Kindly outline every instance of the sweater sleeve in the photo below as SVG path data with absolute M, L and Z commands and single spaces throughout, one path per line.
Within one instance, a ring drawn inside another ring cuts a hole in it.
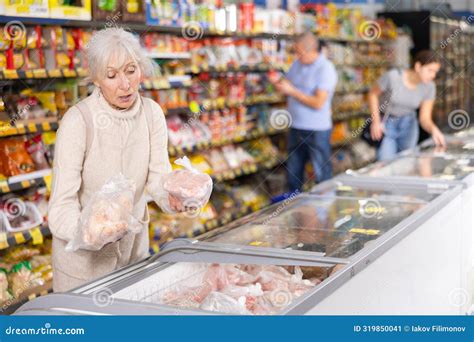
M 163 188 L 163 176 L 171 172 L 172 170 L 168 154 L 168 139 L 166 122 L 165 117 L 161 108 L 157 103 L 149 99 L 145 100 L 152 102 L 150 107 L 152 108 L 152 125 L 150 135 L 150 160 L 148 172 L 147 186 L 147 190 L 149 194 L 160 207 L 160 208 L 166 212 L 170 212 L 169 205 L 168 195 Z
M 77 229 L 81 210 L 78 194 L 82 183 L 81 176 L 86 147 L 86 126 L 81 114 L 77 108 L 72 107 L 64 116 L 58 129 L 54 154 L 53 177 L 51 195 L 49 203 L 48 217 L 49 227 L 53 235 L 63 240 L 68 241 L 72 239 Z

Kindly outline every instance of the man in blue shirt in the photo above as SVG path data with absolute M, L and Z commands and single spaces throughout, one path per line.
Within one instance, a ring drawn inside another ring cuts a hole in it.
M 298 36 L 294 46 L 297 59 L 291 67 L 285 78 L 274 83 L 277 89 L 288 96 L 288 110 L 291 116 L 291 126 L 289 134 L 287 167 L 288 175 L 288 180 L 290 191 L 300 190 L 304 182 L 304 168 L 307 161 L 311 159 L 317 182 L 321 182 L 332 177 L 331 150 L 330 140 L 332 129 L 332 122 L 331 103 L 338 77 L 334 65 L 320 52 L 317 38 L 310 32 Z

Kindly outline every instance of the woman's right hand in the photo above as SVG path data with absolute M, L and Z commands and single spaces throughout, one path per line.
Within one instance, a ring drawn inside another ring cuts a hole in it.
M 379 122 L 372 122 L 371 127 L 371 137 L 374 141 L 378 141 L 382 139 L 383 135 L 383 127 L 381 123 Z

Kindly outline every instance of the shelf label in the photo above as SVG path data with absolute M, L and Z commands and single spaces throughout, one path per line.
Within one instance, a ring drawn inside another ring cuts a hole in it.
M 7 234 L 5 232 L 1 232 L 0 235 L 0 249 L 5 249 L 9 247 L 8 241 L 7 238 Z
M 47 192 L 50 193 L 51 193 L 52 179 L 52 173 L 49 174 L 43 177 L 45 184 L 47 188 Z
M 15 237 L 16 244 L 21 244 L 25 243 L 25 238 L 23 234 L 24 233 L 18 232 L 14 234 L 14 239 Z
M 32 241 L 33 245 L 43 244 L 43 236 L 39 228 L 38 227 L 30 230 L 30 234 L 32 238 Z
M 19 77 L 19 76 L 16 70 L 3 70 L 4 77 L 8 79 L 18 79 Z
M 62 74 L 60 69 L 53 69 L 48 72 L 50 77 L 54 77 L 57 78 L 62 77 Z
M 35 69 L 37 70 L 33 70 L 33 76 L 36 78 L 47 78 L 47 73 L 45 69 Z
M 63 69 L 63 73 L 65 77 L 76 77 L 77 75 L 76 71 L 72 69 Z

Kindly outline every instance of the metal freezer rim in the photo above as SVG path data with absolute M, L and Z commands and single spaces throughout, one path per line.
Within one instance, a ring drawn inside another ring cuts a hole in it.
M 304 295 L 296 299 L 286 308 L 278 314 L 301 314 L 313 307 L 351 278 L 364 269 L 369 264 L 417 228 L 417 223 L 436 213 L 439 209 L 462 191 L 462 182 L 444 181 L 421 179 L 414 180 L 412 176 L 407 179 L 393 179 L 394 183 L 414 184 L 441 189 L 445 188 L 445 192 L 433 200 L 429 204 L 403 220 L 390 230 L 375 240 L 369 245 L 347 259 L 344 267 L 329 277 L 319 285 Z M 145 277 L 145 268 L 150 272 L 157 267 L 170 267 L 170 262 L 163 263 L 159 262 L 160 255 L 167 253 L 166 249 L 156 257 L 151 257 L 128 267 L 123 268 L 90 283 L 77 288 L 70 294 L 63 294 L 63 296 L 86 294 L 92 294 L 93 290 L 102 288 L 107 284 L 122 278 L 128 278 L 131 282 L 136 282 L 131 276 L 140 272 Z M 383 179 L 361 176 L 356 177 L 346 176 L 341 176 L 320 184 L 313 189 L 313 191 L 330 186 L 330 182 L 342 181 L 360 183 L 364 182 L 372 184 L 382 183 Z M 45 301 L 46 296 L 26 304 L 21 310 L 32 309 L 38 305 L 30 305 L 41 299 Z M 180 313 L 203 313 L 216 314 L 198 310 L 179 309 Z M 173 311 L 173 307 L 168 307 L 163 305 L 149 304 L 148 306 L 156 307 L 159 312 L 160 308 Z M 328 259 L 315 257 L 311 260 L 315 261 L 324 262 L 329 265 Z M 138 307 L 142 307 L 144 303 L 133 302 Z M 258 212 L 249 216 L 253 218 L 258 216 Z M 126 303 L 126 300 L 117 300 L 118 303 Z M 188 244 L 193 243 L 188 240 Z

